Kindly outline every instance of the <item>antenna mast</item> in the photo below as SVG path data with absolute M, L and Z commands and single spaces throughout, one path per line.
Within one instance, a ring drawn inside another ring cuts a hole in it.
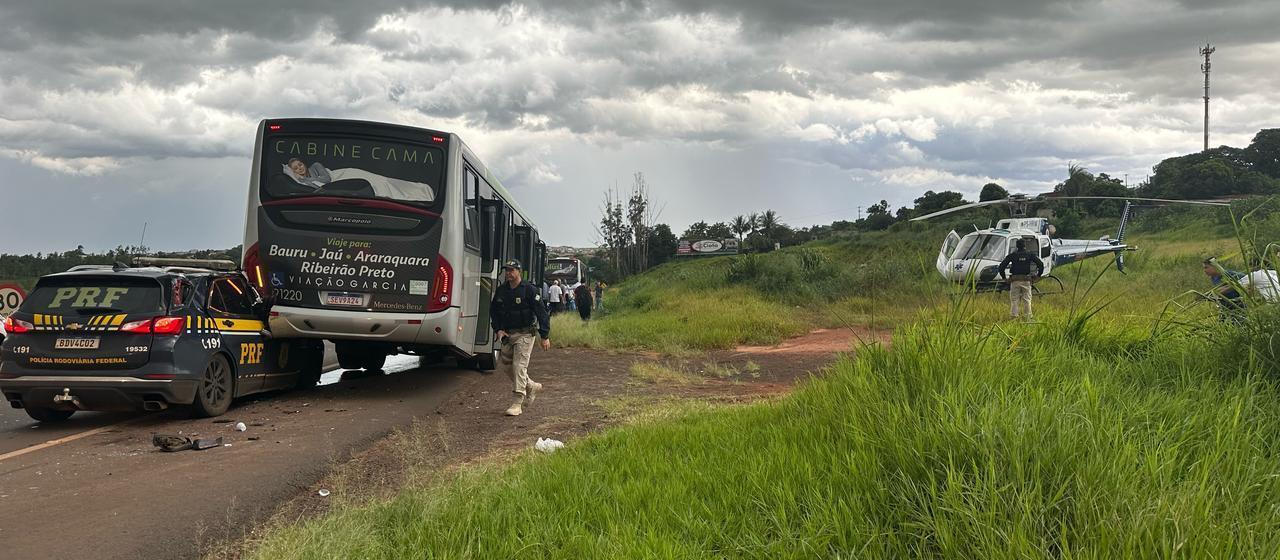
M 1210 91 L 1210 71 L 1211 67 L 1210 56 L 1217 50 L 1208 43 L 1198 51 L 1204 58 L 1204 63 L 1200 66 L 1204 75 L 1204 129 L 1203 133 L 1204 139 L 1204 151 L 1209 150 L 1209 113 Z

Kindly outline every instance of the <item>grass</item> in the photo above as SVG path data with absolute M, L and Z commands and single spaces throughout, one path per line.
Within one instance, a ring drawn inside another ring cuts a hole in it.
M 1207 287 L 1199 261 L 1210 254 L 1239 259 L 1240 243 L 1224 237 L 1194 240 L 1185 231 L 1172 238 L 1141 231 L 1130 240 L 1149 249 L 1130 256 L 1130 275 L 1120 275 L 1102 258 L 1059 272 L 1073 292 L 1037 299 L 1037 325 L 1008 322 L 1005 298 L 992 293 L 955 297 L 925 281 L 905 282 L 891 293 L 907 296 L 879 302 L 875 285 L 853 297 L 772 293 L 744 267 L 794 266 L 783 261 L 740 266 L 730 274 L 727 261 L 680 264 L 623 286 L 609 318 L 585 325 L 556 320 L 561 337 L 697 348 L 674 337 L 690 329 L 670 320 L 682 311 L 658 296 L 692 288 L 723 305 L 725 299 L 770 304 L 755 311 L 802 309 L 780 317 L 803 329 L 832 309 L 899 322 L 892 344 L 861 347 L 795 393 L 759 404 L 719 406 L 668 402 L 632 416 L 632 424 L 570 443 L 566 450 L 498 466 L 480 466 L 437 484 L 414 486 L 389 499 L 335 510 L 332 514 L 272 533 L 254 553 L 256 558 L 1275 558 L 1280 553 L 1280 309 L 1259 307 L 1240 328 L 1216 322 L 1215 309 L 1191 296 Z M 649 382 L 697 382 L 691 367 L 639 364 L 631 374 Z M 611 331 L 613 321 L 631 321 L 652 328 L 643 337 Z M 699 343 L 733 343 L 747 330 L 725 329 Z M 812 250 L 838 254 L 850 247 L 832 243 Z M 781 257 L 804 269 L 804 256 Z M 619 400 L 619 411 L 645 407 Z M 883 282 L 879 271 L 856 272 Z
M 734 557 L 765 558 L 857 557 L 1026 558 L 1273 557 L 1280 548 L 1280 406 L 1274 383 L 1241 366 L 1212 359 L 1216 349 L 1200 337 L 1177 335 L 1149 341 L 1141 331 L 1089 324 L 1083 337 L 1063 336 L 1068 324 L 989 326 L 953 320 L 928 322 L 899 332 L 891 348 L 869 347 L 837 364 L 830 374 L 780 401 L 728 408 L 690 405 L 677 413 L 576 442 L 562 453 L 465 473 L 444 486 L 410 490 L 390 500 L 344 511 L 277 533 L 256 552 L 260 558 L 505 558 Z M 1142 353 L 1111 351 L 1144 345 Z

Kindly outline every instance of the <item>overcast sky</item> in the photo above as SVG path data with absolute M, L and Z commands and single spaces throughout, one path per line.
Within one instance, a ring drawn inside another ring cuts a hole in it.
M 661 216 L 678 233 L 695 220 L 717 221 L 770 207 L 796 227 L 853 218 L 857 210 L 884 198 L 896 207 L 928 190 L 957 189 L 973 199 L 984 183 L 994 180 L 1015 191 L 1042 192 L 1064 177 L 1069 161 L 1137 183 L 1159 159 L 1200 149 L 1202 113 L 1198 47 L 1215 43 L 1212 144 L 1245 145 L 1258 129 L 1280 126 L 1280 2 L 1154 0 L 1034 2 L 1023 0 L 680 0 L 549 3 L 254 0 L 1 0 L 0 10 L 0 252 L 19 253 L 135 243 L 148 222 L 146 245 L 163 250 L 233 246 L 241 240 L 254 129 L 261 118 L 308 116 L 381 120 L 458 132 L 505 181 L 553 244 L 591 245 L 604 189 L 629 186 L 634 172 L 644 172 Z

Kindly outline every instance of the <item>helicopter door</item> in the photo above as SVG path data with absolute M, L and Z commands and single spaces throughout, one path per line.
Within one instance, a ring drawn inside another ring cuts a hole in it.
M 955 251 L 961 239 L 961 237 L 952 229 L 945 239 L 936 261 L 936 267 L 940 273 L 947 275 L 949 270 L 948 262 Z

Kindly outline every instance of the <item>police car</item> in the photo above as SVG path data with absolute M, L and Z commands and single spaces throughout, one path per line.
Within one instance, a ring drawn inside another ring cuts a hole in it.
M 4 321 L 8 335 L 0 347 L 0 391 L 12 407 L 23 409 L 41 423 L 67 420 L 76 410 L 161 410 L 177 405 L 187 406 L 195 416 L 216 416 L 226 412 L 234 398 L 262 391 L 314 385 L 319 379 L 324 349 L 317 340 L 274 340 L 265 329 L 267 310 L 250 284 L 230 261 L 200 261 L 180 259 L 135 259 L 136 266 L 78 266 L 67 272 L 43 276 L 18 310 Z

